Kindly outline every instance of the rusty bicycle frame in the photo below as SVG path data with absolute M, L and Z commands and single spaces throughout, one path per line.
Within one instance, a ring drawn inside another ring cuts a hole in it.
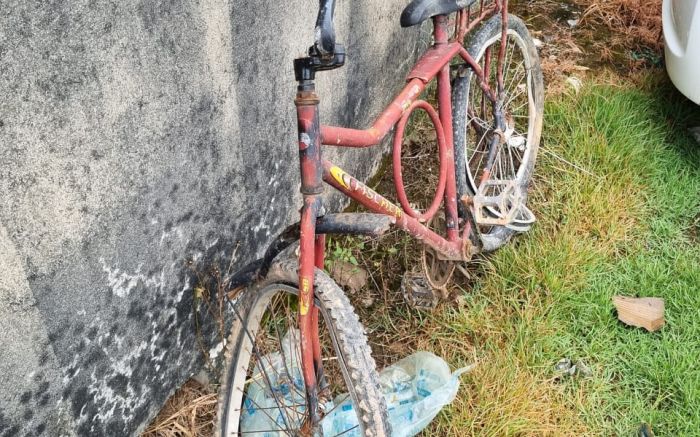
M 502 25 L 501 41 L 506 41 L 507 23 L 507 0 L 476 0 L 456 13 L 451 39 L 449 35 L 452 26 L 447 14 L 432 17 L 434 43 L 417 62 L 408 75 L 406 85 L 369 128 L 362 130 L 320 125 L 319 98 L 315 91 L 314 79 L 317 72 L 336 68 L 344 64 L 344 53 L 333 53 L 326 42 L 320 47 L 318 37 L 307 58 L 295 59 L 295 70 L 298 86 L 295 101 L 298 124 L 302 201 L 301 222 L 289 228 L 271 245 L 262 263 L 250 271 L 250 277 L 263 275 L 272 258 L 293 240 L 299 239 L 299 327 L 301 335 L 302 372 L 305 382 L 309 412 L 307 427 L 319 422 L 318 375 L 323 375 L 318 330 L 318 310 L 314 305 L 314 270 L 324 266 L 326 234 L 353 234 L 380 235 L 391 225 L 397 226 L 432 248 L 445 260 L 466 261 L 478 250 L 472 240 L 477 231 L 465 192 L 459 194 L 456 175 L 451 98 L 450 65 L 454 58 L 460 59 L 472 69 L 482 90 L 492 104 L 495 123 L 486 165 L 481 181 L 487 180 L 495 158 L 499 132 L 506 128 L 502 113 L 503 77 L 502 73 L 506 44 L 502 42 L 497 58 L 496 90 L 492 89 L 484 72 L 491 72 L 491 54 L 488 48 L 484 54 L 484 69 L 472 58 L 463 45 L 464 36 L 487 18 L 500 14 Z M 440 170 L 438 187 L 430 207 L 424 212 L 415 211 L 408 202 L 403 185 L 400 160 L 403 132 L 411 113 L 418 108 L 427 112 L 435 128 L 439 150 Z M 394 178 L 400 206 L 396 205 L 329 161 L 322 158 L 322 146 L 360 148 L 379 145 L 395 126 L 393 149 Z M 321 196 L 325 182 L 375 214 L 325 214 Z M 427 227 L 425 223 L 431 219 L 443 203 L 446 223 L 445 238 Z M 419 97 L 433 79 L 437 79 L 438 111 Z M 317 26 L 330 15 L 331 24 L 333 0 L 322 0 Z M 335 47 L 333 31 L 330 46 Z

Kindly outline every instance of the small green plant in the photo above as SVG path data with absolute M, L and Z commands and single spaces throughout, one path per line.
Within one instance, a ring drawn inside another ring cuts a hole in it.
M 344 237 L 346 238 L 329 240 L 328 245 L 327 257 L 325 264 L 326 269 L 329 270 L 333 267 L 334 263 L 340 262 L 349 263 L 355 266 L 359 265 L 358 261 L 353 252 L 353 249 L 356 248 L 360 250 L 364 250 L 364 242 L 361 240 L 355 239 L 351 237 Z

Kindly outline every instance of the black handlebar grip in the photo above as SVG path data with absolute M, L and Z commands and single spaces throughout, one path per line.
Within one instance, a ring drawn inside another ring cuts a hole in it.
M 320 0 L 320 7 L 315 29 L 315 47 L 321 55 L 333 55 L 335 48 L 335 41 L 336 37 L 334 27 L 333 19 L 335 4 L 335 0 Z

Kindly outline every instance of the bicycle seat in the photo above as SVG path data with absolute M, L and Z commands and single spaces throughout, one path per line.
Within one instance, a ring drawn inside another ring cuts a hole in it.
M 400 23 L 402 27 L 410 27 L 419 24 L 427 19 L 437 15 L 446 15 L 468 7 L 477 0 L 413 0 L 403 11 L 400 18 Z

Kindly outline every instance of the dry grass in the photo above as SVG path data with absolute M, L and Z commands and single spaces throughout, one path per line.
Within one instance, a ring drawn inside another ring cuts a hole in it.
M 580 7 L 559 1 L 553 0 L 539 0 L 535 2 L 523 1 L 511 2 L 510 9 L 512 13 L 524 19 L 532 36 L 542 43 L 538 50 L 548 94 L 557 94 L 564 90 L 563 80 L 570 75 L 582 75 L 591 68 L 586 61 L 587 56 L 582 39 L 578 37 L 578 32 L 567 23 L 566 19 L 574 19 L 580 15 Z
M 194 380 L 189 380 L 168 400 L 161 411 L 142 435 L 142 437 L 185 437 L 208 436 L 212 435 L 216 412 L 217 394 L 211 387 L 205 387 Z
M 581 25 L 593 27 L 602 26 L 607 28 L 613 37 L 612 41 L 600 41 L 601 46 L 606 43 L 634 50 L 640 50 L 646 48 L 660 51 L 662 46 L 661 0 L 617 0 L 607 1 L 575 0 L 586 9 L 581 18 Z
M 661 0 L 580 0 L 558 1 L 550 0 L 516 1 L 511 6 L 513 13 L 524 18 L 534 37 L 543 42 L 539 51 L 547 88 L 547 95 L 557 95 L 568 88 L 564 81 L 571 76 L 582 78 L 601 75 L 602 70 L 611 69 L 623 74 L 661 64 L 663 55 L 661 21 Z
M 587 435 L 587 428 L 576 417 L 575 411 L 566 407 L 563 401 L 564 393 L 532 373 L 531 369 L 525 368 L 504 353 L 484 361 L 466 383 L 461 388 L 458 398 L 448 411 L 452 420 L 440 422 L 430 431 L 430 435 L 446 435 L 461 436 L 465 435 L 498 436 L 510 435 L 529 436 L 564 435 Z M 482 381 L 485 383 L 472 383 L 472 381 Z

